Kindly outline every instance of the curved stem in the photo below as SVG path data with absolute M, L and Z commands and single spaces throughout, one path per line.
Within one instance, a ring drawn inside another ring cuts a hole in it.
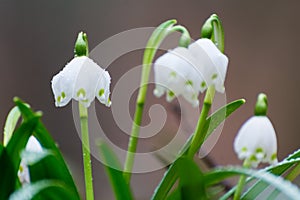
M 83 162 L 84 166 L 85 187 L 86 189 L 86 200 L 92 200 L 94 199 L 93 186 L 92 169 L 90 153 L 89 135 L 88 124 L 88 111 L 79 101 L 79 112 L 81 129 L 82 139 Z
M 178 31 L 182 34 L 179 40 L 179 46 L 184 47 L 188 47 L 191 41 L 191 38 L 189 33 L 187 29 L 184 27 L 180 25 L 175 25 L 177 26 L 172 27 L 172 31 Z
M 235 191 L 233 200 L 239 200 L 241 196 L 241 194 L 243 190 L 245 184 L 246 178 L 246 176 L 245 175 L 241 175 L 239 181 L 237 185 L 236 191 Z M 248 159 L 246 159 L 243 164 L 244 169 L 245 168 L 249 168 L 250 167 L 250 163 Z
M 130 182 L 131 174 L 134 162 L 134 158 L 137 147 L 140 126 L 141 124 L 144 105 L 146 97 L 147 90 L 147 86 L 149 79 L 149 77 L 153 60 L 158 48 L 161 43 L 166 37 L 166 36 L 175 31 L 180 31 L 185 34 L 183 34 L 180 39 L 180 43 L 185 44 L 183 45 L 188 45 L 190 38 L 188 31 L 184 27 L 180 26 L 173 27 L 177 20 L 169 20 L 159 25 L 152 34 L 148 42 L 144 53 L 143 62 L 143 67 L 142 74 L 139 91 L 136 104 L 136 107 L 133 124 L 128 146 L 128 150 L 126 159 L 124 167 L 124 177 L 128 184 Z

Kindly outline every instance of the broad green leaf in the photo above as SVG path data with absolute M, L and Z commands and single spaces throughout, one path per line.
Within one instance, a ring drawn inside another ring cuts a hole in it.
M 21 114 L 18 108 L 19 107 L 14 107 L 9 113 L 6 120 L 4 128 L 4 132 L 3 143 L 5 147 L 8 143 L 16 127 L 18 121 L 21 116 Z
M 111 184 L 113 188 L 116 199 L 121 200 L 132 200 L 133 198 L 131 191 L 129 186 L 124 179 L 122 171 L 117 170 L 122 169 L 121 165 L 118 160 L 116 155 L 114 153 L 107 145 L 104 141 L 99 140 L 97 144 L 98 144 L 100 154 L 103 159 L 105 163 L 105 167 L 106 173 L 109 178 Z
M 183 157 L 182 157 L 177 160 L 176 170 L 178 174 L 179 180 L 179 184 L 178 188 L 179 188 L 181 195 L 181 199 L 207 199 L 207 195 L 205 189 L 203 181 L 203 174 L 198 167 L 191 158 Z
M 17 174 L 19 166 L 21 160 L 20 153 L 25 147 L 29 138 L 33 132 L 35 128 L 38 121 L 39 116 L 35 116 L 20 125 L 20 127 L 15 130 L 13 134 L 6 147 L 2 151 L 0 162 L 0 199 L 7 199 L 9 195 L 13 192 L 16 186 L 17 180 Z
M 3 145 L 0 143 L 0 158 L 2 154 L 2 152 L 4 149 Z M 1 163 L 1 162 L 0 161 L 0 163 Z
M 77 194 L 75 193 L 62 182 L 55 180 L 43 180 L 27 185 L 26 185 L 12 194 L 11 196 L 10 194 L 9 200 L 29 200 L 34 199 L 38 196 L 38 199 L 45 199 L 66 200 L 70 200 L 77 199 Z
M 287 197 L 292 200 L 296 200 L 299 199 L 300 193 L 300 191 L 297 186 L 294 185 L 290 182 L 285 180 L 281 177 L 280 176 L 276 176 L 271 173 L 260 170 L 260 171 L 249 169 L 234 167 L 224 167 L 217 169 L 204 175 L 205 179 L 205 184 L 210 185 L 212 185 L 224 180 L 224 179 L 232 177 L 238 175 L 246 175 L 265 182 L 269 185 L 271 185 L 286 196 Z M 256 196 L 258 195 L 257 193 Z
M 52 152 L 54 156 L 49 156 L 44 159 L 40 162 L 35 165 L 30 167 L 31 174 L 31 178 L 33 181 L 37 181 L 47 177 L 49 179 L 55 179 L 59 180 L 63 182 L 71 188 L 73 192 L 77 194 L 77 199 L 80 199 L 77 189 L 70 172 L 67 166 L 61 153 L 52 137 L 43 124 L 39 119 L 36 126 L 34 131 L 34 135 L 44 149 L 46 149 Z M 20 111 L 22 116 L 25 121 L 37 115 L 37 114 L 32 111 L 28 106 L 19 99 L 15 97 L 14 102 L 18 107 Z
M 16 179 L 16 173 L 14 169 L 13 163 L 7 152 L 5 148 L 1 148 L 0 165 L 0 200 L 7 200 L 10 194 L 14 191 L 15 187 Z
M 27 143 L 29 138 L 33 133 L 37 125 L 40 116 L 33 116 L 33 117 L 22 123 L 18 129 L 15 130 L 13 134 L 6 147 L 7 152 L 13 163 L 13 167 L 16 173 L 18 171 L 20 162 L 21 160 L 20 154 L 23 149 L 25 149 Z
M 245 103 L 245 99 L 239 99 L 228 104 L 218 110 L 209 117 L 208 116 L 207 122 L 203 128 L 207 130 L 206 137 L 206 138 L 228 117 L 236 110 L 242 105 Z M 166 196 L 174 184 L 178 177 L 174 168 L 175 161 L 169 168 L 154 192 L 153 197 L 152 195 L 152 200 L 158 200 L 166 198 Z M 191 143 L 193 135 L 190 136 L 190 137 L 184 145 L 179 154 L 180 155 L 185 155 L 188 151 L 188 149 Z
M 240 100 L 236 100 L 224 106 L 219 109 L 209 117 L 208 116 L 207 121 L 205 125 L 204 126 L 204 130 L 208 130 L 207 131 L 205 139 L 207 139 L 220 124 L 227 118 L 236 110 L 245 103 L 245 100 L 243 99 L 238 99 Z M 185 154 L 186 154 L 190 145 L 192 140 L 193 134 L 192 134 L 184 145 L 181 151 L 182 152 Z M 202 142 L 203 143 L 205 140 Z

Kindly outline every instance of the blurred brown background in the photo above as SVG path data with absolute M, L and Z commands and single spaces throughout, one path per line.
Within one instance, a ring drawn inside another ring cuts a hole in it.
M 208 156 L 215 165 L 240 164 L 233 151 L 232 145 L 234 137 L 240 126 L 252 113 L 257 94 L 262 91 L 268 94 L 269 100 L 269 115 L 277 131 L 279 150 L 278 156 L 280 160 L 300 146 L 299 135 L 299 87 L 300 83 L 299 72 L 300 33 L 299 12 L 300 2 L 296 0 L 284 1 L 276 0 L 254 1 L 214 1 L 188 0 L 190 1 L 168 0 L 161 1 L 155 0 L 114 0 L 82 1 L 76 0 L 68 1 L 54 0 L 31 1 L 0 0 L 0 123 L 3 128 L 6 115 L 13 105 L 12 98 L 18 96 L 31 104 L 33 108 L 44 111 L 43 120 L 62 150 L 76 177 L 81 193 L 83 193 L 83 181 L 80 139 L 76 133 L 72 116 L 72 109 L 71 105 L 61 109 L 55 108 L 50 83 L 52 76 L 58 72 L 73 55 L 73 46 L 77 33 L 81 30 L 88 32 L 90 50 L 102 41 L 115 34 L 132 28 L 156 26 L 167 19 L 176 18 L 180 24 L 185 25 L 190 31 L 192 37 L 197 40 L 202 23 L 213 13 L 217 13 L 223 22 L 225 33 L 225 51 L 230 60 L 226 82 L 226 93 L 228 102 L 240 98 L 246 98 L 247 103 L 226 121 L 222 134 L 216 146 Z M 148 199 L 163 174 L 163 170 L 154 172 L 134 175 L 132 183 L 137 199 Z M 112 77 L 112 90 L 119 77 L 133 66 L 141 64 L 142 51 L 121 58 L 112 64 L 108 69 Z M 96 199 L 114 199 L 102 166 L 98 161 L 93 160 Z M 111 131 L 116 141 L 120 141 L 120 146 L 126 147 L 128 137 L 119 132 L 110 120 L 103 118 L 107 131 Z M 149 91 L 149 97 L 154 101 L 162 103 L 171 114 L 171 120 L 175 108 L 165 103 L 164 98 L 154 99 Z M 110 111 L 100 104 L 101 116 Z M 172 123 L 168 123 L 165 128 L 172 129 Z

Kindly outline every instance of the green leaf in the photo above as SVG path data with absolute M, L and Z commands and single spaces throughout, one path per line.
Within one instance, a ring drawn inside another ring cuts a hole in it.
M 274 166 L 270 166 L 262 170 L 263 171 L 269 172 L 275 175 L 281 175 L 286 171 L 291 168 L 295 164 L 300 162 L 300 158 L 293 159 L 289 159 L 289 157 L 286 159 Z M 269 185 L 266 183 L 262 181 L 258 181 L 255 183 L 243 194 L 242 199 L 249 199 L 249 198 L 257 196 L 258 193 L 260 193 L 266 189 Z M 224 195 L 222 197 L 220 200 L 224 200 L 229 198 L 230 196 L 234 194 L 236 188 L 234 187 Z M 246 181 L 246 183 L 248 183 L 254 179 L 252 178 L 248 178 Z M 294 157 L 293 155 L 291 158 Z
M 203 129 L 207 131 L 205 139 L 199 146 L 203 144 L 203 143 L 213 132 L 219 125 L 235 111 L 246 102 L 245 101 L 244 99 L 240 99 L 235 101 L 234 101 L 224 106 L 219 109 L 209 117 L 208 116 L 207 121 Z M 182 152 L 185 154 L 187 153 L 193 137 L 193 134 L 192 134 L 184 145 L 181 151 Z
M 38 196 L 38 199 L 49 199 L 62 200 L 71 199 L 69 200 L 77 199 L 77 194 L 75 193 L 62 182 L 55 180 L 42 180 L 40 181 L 26 185 L 12 194 L 11 196 L 10 194 L 9 200 L 29 200 L 34 199 Z
M 16 186 L 17 180 L 17 173 L 19 169 L 19 165 L 21 160 L 20 153 L 25 147 L 29 138 L 33 132 L 35 128 L 39 118 L 38 116 L 35 116 L 20 125 L 20 127 L 15 130 L 13 134 L 6 147 L 7 148 L 3 148 L 0 161 L 0 178 L 1 176 L 0 183 L 0 199 L 7 199 L 9 195 L 13 192 Z
M 43 124 L 39 119 L 34 131 L 34 135 L 44 149 L 50 150 L 53 154 L 52 156 L 49 156 L 37 163 L 37 164 L 30 167 L 31 177 L 31 181 L 37 181 L 46 178 L 51 179 L 55 179 L 59 180 L 63 182 L 71 188 L 73 192 L 77 194 L 77 199 L 80 199 L 80 197 L 70 172 L 67 166 L 61 153 L 52 137 Z M 18 98 L 14 98 L 14 102 L 18 107 L 20 111 L 22 116 L 25 121 L 37 115 L 39 113 L 34 113 L 29 107 Z
M 296 164 L 300 163 L 300 158 L 298 152 L 295 152 L 298 154 L 294 154 L 290 156 L 286 159 L 274 166 L 268 167 L 265 170 L 275 175 L 281 175 L 292 168 Z M 267 184 L 261 181 L 258 181 L 250 187 L 244 194 L 242 197 L 242 199 L 247 199 L 265 190 L 268 186 Z
M 16 127 L 18 121 L 21 116 L 21 114 L 18 108 L 16 107 L 14 107 L 9 113 L 6 120 L 4 128 L 4 136 L 3 143 L 5 147 L 8 143 Z
M 108 176 L 111 184 L 113 188 L 116 199 L 121 200 L 132 200 L 133 198 L 131 191 L 129 186 L 124 179 L 122 171 L 121 171 L 117 169 L 122 169 L 121 165 L 118 160 L 117 157 L 114 153 L 107 145 L 104 141 L 100 140 L 97 143 L 101 157 L 103 158 L 105 167 L 106 173 Z
M 7 200 L 10 194 L 14 191 L 15 187 L 16 179 L 16 173 L 13 166 L 13 163 L 8 154 L 5 148 L 1 147 L 0 167 L 0 200 Z
M 25 148 L 30 136 L 32 135 L 37 125 L 40 116 L 33 116 L 32 118 L 22 123 L 19 128 L 15 131 L 14 132 L 6 147 L 8 155 L 9 155 L 12 160 L 14 164 L 14 168 L 17 173 L 19 166 L 19 164 L 21 159 L 20 154 L 23 149 L 25 149 Z
M 285 180 L 281 177 L 280 176 L 276 176 L 268 172 L 262 171 L 263 170 L 258 171 L 250 169 L 241 168 L 235 167 L 223 167 L 215 170 L 204 175 L 205 183 L 209 186 L 220 182 L 227 178 L 228 178 L 239 175 L 246 175 L 255 178 L 264 182 L 272 186 L 285 195 L 290 199 L 295 200 L 299 199 L 300 193 L 300 191 L 297 186 L 294 185 L 290 182 Z M 259 194 L 258 192 L 255 197 Z
M 238 100 L 234 101 L 224 106 L 218 110 L 209 117 L 208 116 L 207 122 L 204 126 L 204 130 L 207 130 L 206 137 L 207 138 L 218 126 L 236 110 L 242 105 L 246 102 L 243 98 Z M 174 184 L 178 177 L 178 173 L 177 175 L 174 166 L 176 164 L 176 160 L 169 168 L 154 192 L 153 197 L 152 195 L 152 200 L 158 200 L 166 198 L 167 195 L 170 190 Z M 180 151 L 179 155 L 183 155 L 187 154 L 189 146 L 190 146 L 192 139 L 193 135 L 191 135 Z
M 207 199 L 207 195 L 205 189 L 203 181 L 203 174 L 198 167 L 191 158 L 186 157 L 182 157 L 177 160 L 176 170 L 178 174 L 179 178 L 179 187 L 181 195 L 181 199 Z
M 281 175 L 290 169 L 294 166 L 294 164 L 300 163 L 300 149 L 291 154 L 285 159 L 281 162 L 274 166 L 270 166 L 265 169 L 265 171 L 268 171 L 276 175 Z M 265 190 L 268 186 L 269 185 L 262 181 L 258 181 L 254 184 L 243 194 L 242 199 L 248 199 L 253 197 Z M 232 195 L 233 195 L 235 191 L 235 187 L 234 187 L 224 195 L 221 199 L 223 200 L 227 199 Z M 247 182 L 249 182 L 253 179 L 248 179 Z

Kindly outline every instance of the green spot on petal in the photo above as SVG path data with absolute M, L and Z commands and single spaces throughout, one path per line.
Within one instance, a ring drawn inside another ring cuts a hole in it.
M 57 98 L 57 102 L 60 103 L 61 101 L 61 96 L 58 96 Z
M 61 94 L 62 99 L 63 98 L 67 97 L 66 96 L 66 95 L 63 91 Z
M 185 84 L 187 85 L 191 85 L 192 87 L 193 83 L 192 80 L 187 80 Z
M 99 96 L 101 97 L 104 93 L 104 89 L 103 88 L 99 90 Z
M 262 148 L 257 148 L 256 151 L 256 153 L 263 153 L 264 152 Z
M 277 154 L 275 152 L 273 155 L 272 153 L 271 160 L 273 161 L 277 159 Z
M 249 159 L 249 160 L 253 162 L 257 162 L 258 161 L 255 155 L 251 155 Z
M 213 74 L 211 78 L 213 80 L 214 80 L 219 76 L 217 74 Z
M 240 150 L 243 152 L 247 152 L 248 151 L 246 147 L 244 147 Z
M 173 91 L 169 91 L 168 94 L 170 97 L 174 97 L 175 95 Z
M 201 84 L 201 88 L 207 87 L 206 86 L 206 84 L 204 80 Z
M 172 71 L 170 74 L 171 77 L 176 77 L 177 76 L 176 72 Z
M 77 93 L 77 97 L 83 96 L 84 98 L 86 95 L 86 93 L 84 89 L 82 88 L 78 90 Z

